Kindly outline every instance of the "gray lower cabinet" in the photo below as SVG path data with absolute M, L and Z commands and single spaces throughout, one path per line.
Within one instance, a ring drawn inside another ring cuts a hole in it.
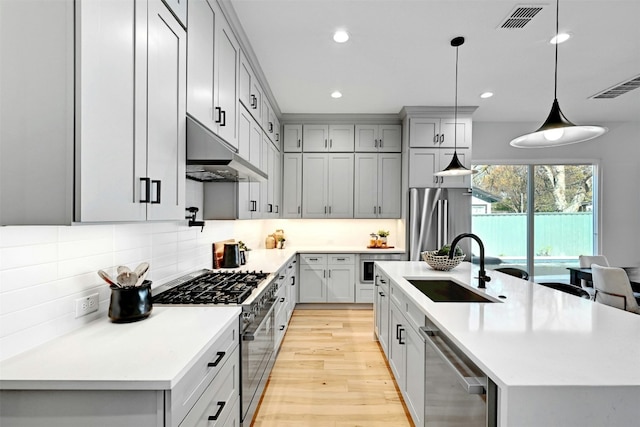
M 322 303 L 327 302 L 350 303 L 355 302 L 355 254 L 301 254 L 300 261 L 299 303 Z
M 382 348 L 385 354 L 388 355 L 389 339 L 389 306 L 390 302 L 389 297 L 389 279 L 376 268 L 374 275 L 375 284 L 374 285 L 374 322 L 375 333 Z
M 9 37 L 1 40 L 2 58 L 0 86 L 3 122 L 0 132 L 0 225 L 68 224 L 76 222 L 167 220 L 184 220 L 186 135 L 186 32 L 161 0 L 104 0 L 85 2 L 33 0 L 25 2 L 2 2 L 0 25 Z M 29 165 L 29 173 L 24 172 L 25 165 Z
M 198 358 L 170 390 L 0 390 L 0 424 L 4 427 L 64 427 L 119 426 L 152 427 L 239 426 L 240 416 L 239 404 L 240 390 L 239 321 L 233 323 L 208 347 L 203 349 Z

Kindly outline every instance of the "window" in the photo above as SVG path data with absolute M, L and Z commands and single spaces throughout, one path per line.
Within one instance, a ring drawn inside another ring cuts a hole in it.
M 596 166 L 588 164 L 574 165 L 474 165 L 479 173 L 473 176 L 472 229 L 485 243 L 487 268 L 492 268 L 508 266 L 520 268 L 529 272 L 533 281 L 569 281 L 567 267 L 578 265 L 578 256 L 582 254 L 594 254 L 597 231 L 595 216 L 595 188 Z

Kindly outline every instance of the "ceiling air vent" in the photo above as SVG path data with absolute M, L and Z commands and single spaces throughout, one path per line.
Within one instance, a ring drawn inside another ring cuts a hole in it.
M 624 82 L 618 84 L 612 87 L 590 97 L 592 99 L 612 99 L 624 94 L 632 90 L 636 89 L 640 87 L 640 75 Z
M 520 29 L 524 27 L 543 9 L 544 5 L 517 5 L 505 19 L 500 23 L 499 28 L 506 29 Z

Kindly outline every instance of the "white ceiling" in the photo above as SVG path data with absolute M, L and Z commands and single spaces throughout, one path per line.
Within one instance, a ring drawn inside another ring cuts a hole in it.
M 555 1 L 466 0 L 230 0 L 282 113 L 398 113 L 402 106 L 454 106 L 455 49 L 449 45 L 454 36 L 464 36 L 467 42 L 459 48 L 459 105 L 477 105 L 474 121 L 544 121 L 553 101 L 554 47 L 548 41 L 555 33 Z M 560 30 L 572 33 L 574 37 L 559 46 L 558 97 L 562 110 L 569 119 L 581 125 L 612 121 L 640 121 L 640 88 L 612 100 L 592 100 L 590 96 L 640 74 L 640 0 L 561 0 L 560 5 Z M 507 30 L 497 28 L 516 5 L 545 5 L 544 9 L 524 28 Z M 340 45 L 332 41 L 333 30 L 344 28 L 352 35 L 349 42 Z M 494 98 L 480 99 L 479 94 L 485 91 L 495 92 Z M 329 97 L 333 90 L 339 90 L 345 95 L 337 100 Z

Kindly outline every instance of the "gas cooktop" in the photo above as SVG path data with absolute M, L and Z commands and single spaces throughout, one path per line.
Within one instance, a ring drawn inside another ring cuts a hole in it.
M 225 272 L 202 270 L 198 273 L 192 274 L 168 283 L 159 288 L 159 293 L 153 295 L 153 304 L 242 304 L 252 293 L 269 274 L 261 271 L 245 272 L 233 271 Z

